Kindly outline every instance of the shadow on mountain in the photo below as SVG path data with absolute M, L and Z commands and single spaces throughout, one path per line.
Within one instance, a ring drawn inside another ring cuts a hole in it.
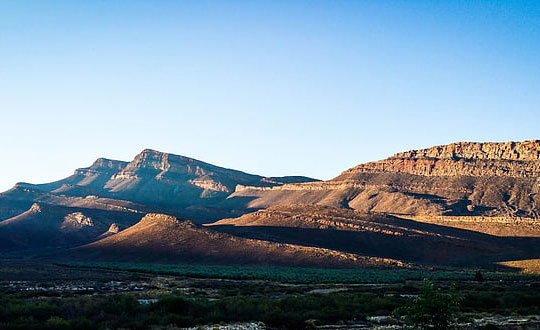
M 422 264 L 462 266 L 487 266 L 499 261 L 533 258 L 540 258 L 540 251 L 536 248 L 540 242 L 540 238 L 508 237 L 497 237 L 472 231 L 399 219 L 399 221 L 392 221 L 394 225 L 401 224 L 409 229 L 422 231 L 415 235 L 402 236 L 366 231 L 353 231 L 330 229 L 299 228 L 280 226 L 244 226 L 222 225 L 211 226 L 215 230 L 228 233 L 235 236 L 262 240 L 323 248 L 373 257 L 388 258 Z

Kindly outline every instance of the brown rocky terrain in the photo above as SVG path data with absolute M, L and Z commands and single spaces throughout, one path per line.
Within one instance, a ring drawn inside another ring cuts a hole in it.
M 539 258 L 537 246 L 540 236 L 540 141 L 500 143 L 459 143 L 400 153 L 384 160 L 359 165 L 345 171 L 334 179 L 322 182 L 303 177 L 265 177 L 219 167 L 190 158 L 146 149 L 129 162 L 99 159 L 90 167 L 76 170 L 72 176 L 52 183 L 36 185 L 22 183 L 0 195 L 0 249 L 7 251 L 76 247 L 85 244 L 76 254 L 82 258 L 110 260 L 233 264 L 316 265 L 351 267 L 396 264 L 394 260 L 420 264 L 481 265 L 503 261 Z M 206 223 L 221 220 L 205 228 L 170 216 Z M 151 213 L 139 223 L 134 224 L 147 213 Z
M 261 187 L 279 186 L 283 184 L 316 181 L 310 178 L 297 176 L 283 177 L 265 177 L 246 173 L 209 164 L 192 158 L 145 149 L 130 162 L 119 161 L 102 158 L 98 159 L 90 167 L 77 169 L 72 176 L 55 182 L 35 185 L 21 182 L 13 189 L 24 188 L 63 196 L 84 198 L 91 196 L 119 200 L 124 200 L 148 205 L 157 211 L 165 211 L 172 214 L 181 214 L 196 221 L 206 222 L 231 215 L 231 210 L 213 207 L 232 193 L 237 185 L 245 185 Z M 15 215 L 10 210 L 2 211 L 3 204 L 0 198 L 0 219 Z M 36 200 L 27 193 L 25 208 Z
M 121 224 L 123 228 L 132 225 L 144 216 L 139 212 L 133 212 L 93 209 L 52 205 L 41 203 L 34 203 L 28 210 L 16 216 L 0 222 L 0 250 L 9 251 L 32 250 L 73 247 L 93 241 L 99 238 L 102 234 L 107 232 L 113 220 Z
M 540 140 L 533 141 L 498 143 L 474 143 L 466 142 L 456 143 L 419 150 L 414 150 L 397 154 L 385 160 L 359 165 L 344 172 L 334 180 L 342 181 L 349 179 L 355 179 L 357 174 L 370 173 L 405 173 L 423 176 L 462 176 L 485 177 L 510 177 L 523 178 L 538 177 L 540 173 Z
M 230 202 L 246 202 L 248 208 L 263 208 L 275 205 L 284 205 L 298 203 L 306 203 L 350 208 L 365 211 L 415 215 L 494 216 L 529 217 L 534 218 L 540 217 L 540 159 L 540 141 L 527 141 L 523 142 L 493 143 L 458 143 L 397 154 L 385 160 L 360 165 L 345 171 L 331 181 L 293 184 L 267 188 L 239 186 L 234 194 L 229 197 Z
M 380 214 L 367 214 L 355 210 L 325 206 L 307 205 L 273 206 L 236 218 L 222 220 L 207 226 L 238 236 L 326 248 L 369 256 L 397 259 L 409 262 L 435 264 L 460 264 L 465 265 L 490 263 L 496 260 L 505 260 L 525 255 L 531 251 L 531 246 L 538 243 L 538 239 L 522 240 L 513 240 L 461 229 L 409 220 L 395 216 Z
M 403 267 L 408 265 L 401 262 L 385 258 L 365 256 L 329 249 L 260 240 L 233 236 L 225 233 L 203 228 L 189 221 L 180 221 L 174 217 L 162 214 L 148 214 L 135 225 L 123 231 L 90 244 L 83 246 L 72 251 L 78 258 L 93 260 L 106 260 L 140 262 L 148 262 L 210 264 L 220 264 L 282 266 L 357 267 Z

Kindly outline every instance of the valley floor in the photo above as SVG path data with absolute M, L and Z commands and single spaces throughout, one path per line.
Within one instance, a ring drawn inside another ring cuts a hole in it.
M 482 272 L 454 270 L 413 271 L 409 270 L 339 270 L 296 268 L 277 268 L 128 264 L 53 264 L 2 258 L 0 266 L 0 329 L 183 329 L 344 329 L 398 329 L 403 327 L 403 320 L 392 314 L 397 308 L 409 305 L 422 294 L 422 280 L 427 277 L 444 293 L 449 293 L 453 284 L 456 294 L 463 297 L 457 319 L 461 329 L 537 329 L 540 321 L 540 276 L 506 272 Z

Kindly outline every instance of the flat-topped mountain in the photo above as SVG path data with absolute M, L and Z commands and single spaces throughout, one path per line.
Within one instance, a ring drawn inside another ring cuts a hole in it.
M 540 141 L 534 141 L 499 143 L 456 143 L 448 145 L 400 153 L 384 160 L 359 165 L 343 172 L 340 176 L 328 181 L 287 185 L 271 188 L 243 187 L 229 198 L 249 199 L 248 207 L 263 208 L 275 205 L 302 203 L 347 207 L 363 211 L 372 211 L 416 215 L 468 215 L 540 217 Z

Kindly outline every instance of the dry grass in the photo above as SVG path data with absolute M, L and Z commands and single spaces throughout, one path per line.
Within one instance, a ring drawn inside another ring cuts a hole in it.
M 503 262 L 499 263 L 499 264 L 510 267 L 519 268 L 523 273 L 532 274 L 540 274 L 540 259 L 528 259 L 526 260 L 519 260 Z

